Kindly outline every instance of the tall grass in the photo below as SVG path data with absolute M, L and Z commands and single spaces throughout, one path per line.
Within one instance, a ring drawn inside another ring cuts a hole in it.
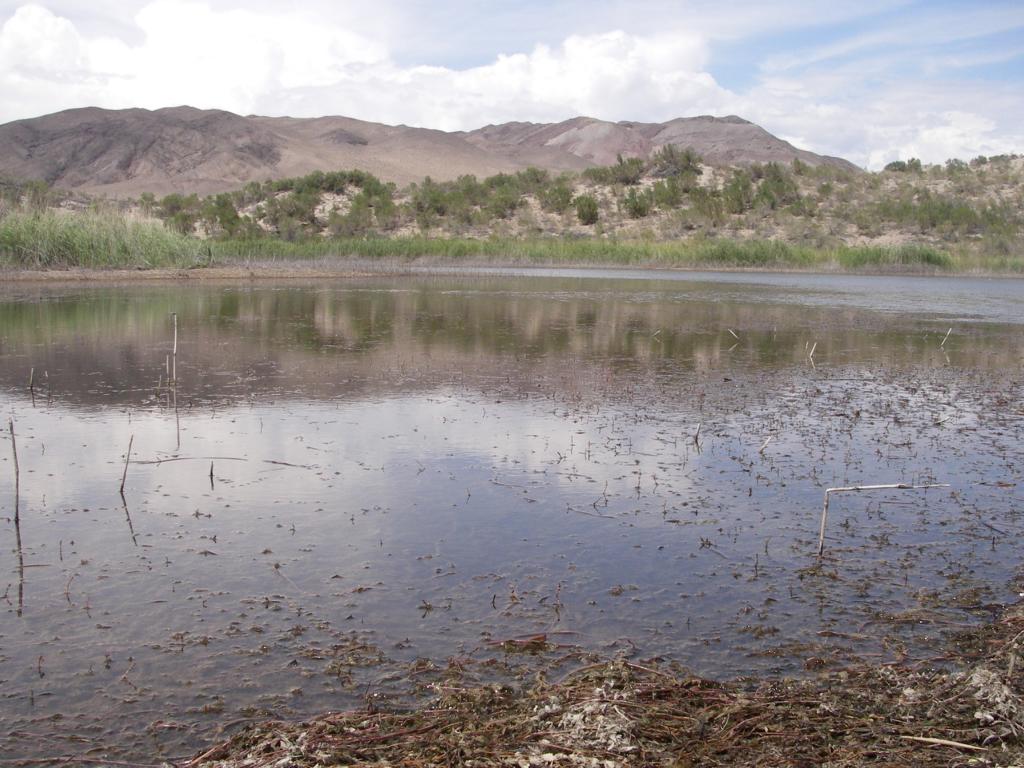
M 593 264 L 627 266 L 811 269 L 947 270 L 955 266 L 947 254 L 926 247 L 844 247 L 837 249 L 818 249 L 772 240 L 746 241 L 696 238 L 666 242 L 560 238 L 490 238 L 482 240 L 459 238 L 396 237 L 360 239 L 319 239 L 296 243 L 286 243 L 270 239 L 223 241 L 212 244 L 213 253 L 218 260 L 245 260 L 337 258 L 354 257 L 373 260 L 430 261 L 473 263 L 546 264 Z
M 49 209 L 33 211 L 12 211 L 0 217 L 0 264 L 26 268 L 78 267 L 109 268 L 119 267 L 142 268 L 177 266 L 191 266 L 201 262 L 208 252 L 205 244 L 194 238 L 171 231 L 158 221 L 137 218 L 114 212 L 69 213 Z
M 950 255 L 930 247 L 917 245 L 903 245 L 894 247 L 865 246 L 855 247 L 839 247 L 835 253 L 838 266 L 847 269 L 890 268 L 901 268 L 914 267 L 928 269 L 948 270 L 954 267 L 954 261 Z

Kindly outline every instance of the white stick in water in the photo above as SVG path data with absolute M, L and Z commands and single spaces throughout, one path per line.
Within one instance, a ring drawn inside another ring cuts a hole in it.
M 902 483 L 889 484 L 853 486 L 829 488 L 825 489 L 824 501 L 820 525 L 818 552 L 819 557 L 823 552 L 825 531 L 829 507 L 830 495 L 834 493 L 868 491 L 888 489 L 909 490 L 920 490 L 932 488 L 949 487 L 949 484 L 928 484 L 918 485 Z
M 172 313 L 174 331 L 172 355 L 172 372 L 171 376 L 173 382 L 177 383 L 176 372 L 176 367 L 177 341 L 178 334 L 177 323 L 177 313 Z

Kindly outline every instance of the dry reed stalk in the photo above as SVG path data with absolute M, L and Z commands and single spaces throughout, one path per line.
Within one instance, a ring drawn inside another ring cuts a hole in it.
M 16 446 L 16 440 L 13 419 L 9 419 L 9 429 L 11 438 L 15 475 L 15 511 L 14 518 L 16 527 L 20 527 L 20 516 L 19 512 L 20 500 L 20 470 Z
M 124 490 L 130 457 L 134 437 L 133 433 L 130 438 L 128 449 L 126 456 L 122 478 L 119 491 L 122 497 L 124 496 Z

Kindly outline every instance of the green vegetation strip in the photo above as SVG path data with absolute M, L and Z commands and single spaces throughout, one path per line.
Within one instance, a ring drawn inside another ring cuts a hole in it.
M 922 246 L 880 247 L 841 247 L 834 249 L 818 249 L 768 240 L 743 241 L 698 238 L 669 242 L 627 241 L 593 238 L 490 238 L 486 239 L 398 237 L 367 239 L 341 239 L 294 243 L 266 240 L 216 242 L 211 246 L 216 257 L 230 260 L 247 259 L 259 261 L 271 258 L 300 259 L 350 256 L 370 259 L 433 260 L 452 262 L 479 262 L 551 264 L 585 264 L 682 267 L 712 266 L 751 268 L 859 269 L 893 267 L 946 270 L 954 268 L 954 260 L 948 254 Z
M 501 264 L 641 266 L 691 268 L 699 267 L 871 271 L 950 272 L 963 271 L 1020 272 L 1024 266 L 1018 258 L 999 259 L 957 255 L 920 245 L 816 248 L 773 240 L 738 240 L 698 237 L 674 241 L 633 241 L 597 238 L 546 237 L 542 238 L 493 237 L 486 239 L 443 237 L 312 238 L 293 243 L 270 238 L 204 240 L 172 231 L 160 222 L 112 212 L 70 214 L 52 209 L 34 212 L 12 212 L 0 219 L 0 266 L 26 269 L 79 268 L 184 268 L 251 263 L 355 258 L 369 260 L 458 264 Z

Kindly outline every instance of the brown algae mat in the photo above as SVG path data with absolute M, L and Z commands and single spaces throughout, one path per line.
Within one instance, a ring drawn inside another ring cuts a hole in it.
M 992 624 L 954 636 L 945 666 L 899 665 L 859 666 L 805 680 L 786 679 L 719 683 L 624 660 L 586 666 L 553 683 L 540 679 L 520 691 L 501 685 L 461 687 L 456 667 L 445 682 L 433 685 L 435 696 L 429 705 L 413 711 L 383 711 L 373 707 L 325 715 L 303 723 L 267 722 L 253 726 L 178 766 L 182 768 L 311 768 L 315 766 L 580 766 L 603 768 L 634 766 L 900 766 L 1024 766 L 1024 648 L 1024 607 L 1015 606 Z

